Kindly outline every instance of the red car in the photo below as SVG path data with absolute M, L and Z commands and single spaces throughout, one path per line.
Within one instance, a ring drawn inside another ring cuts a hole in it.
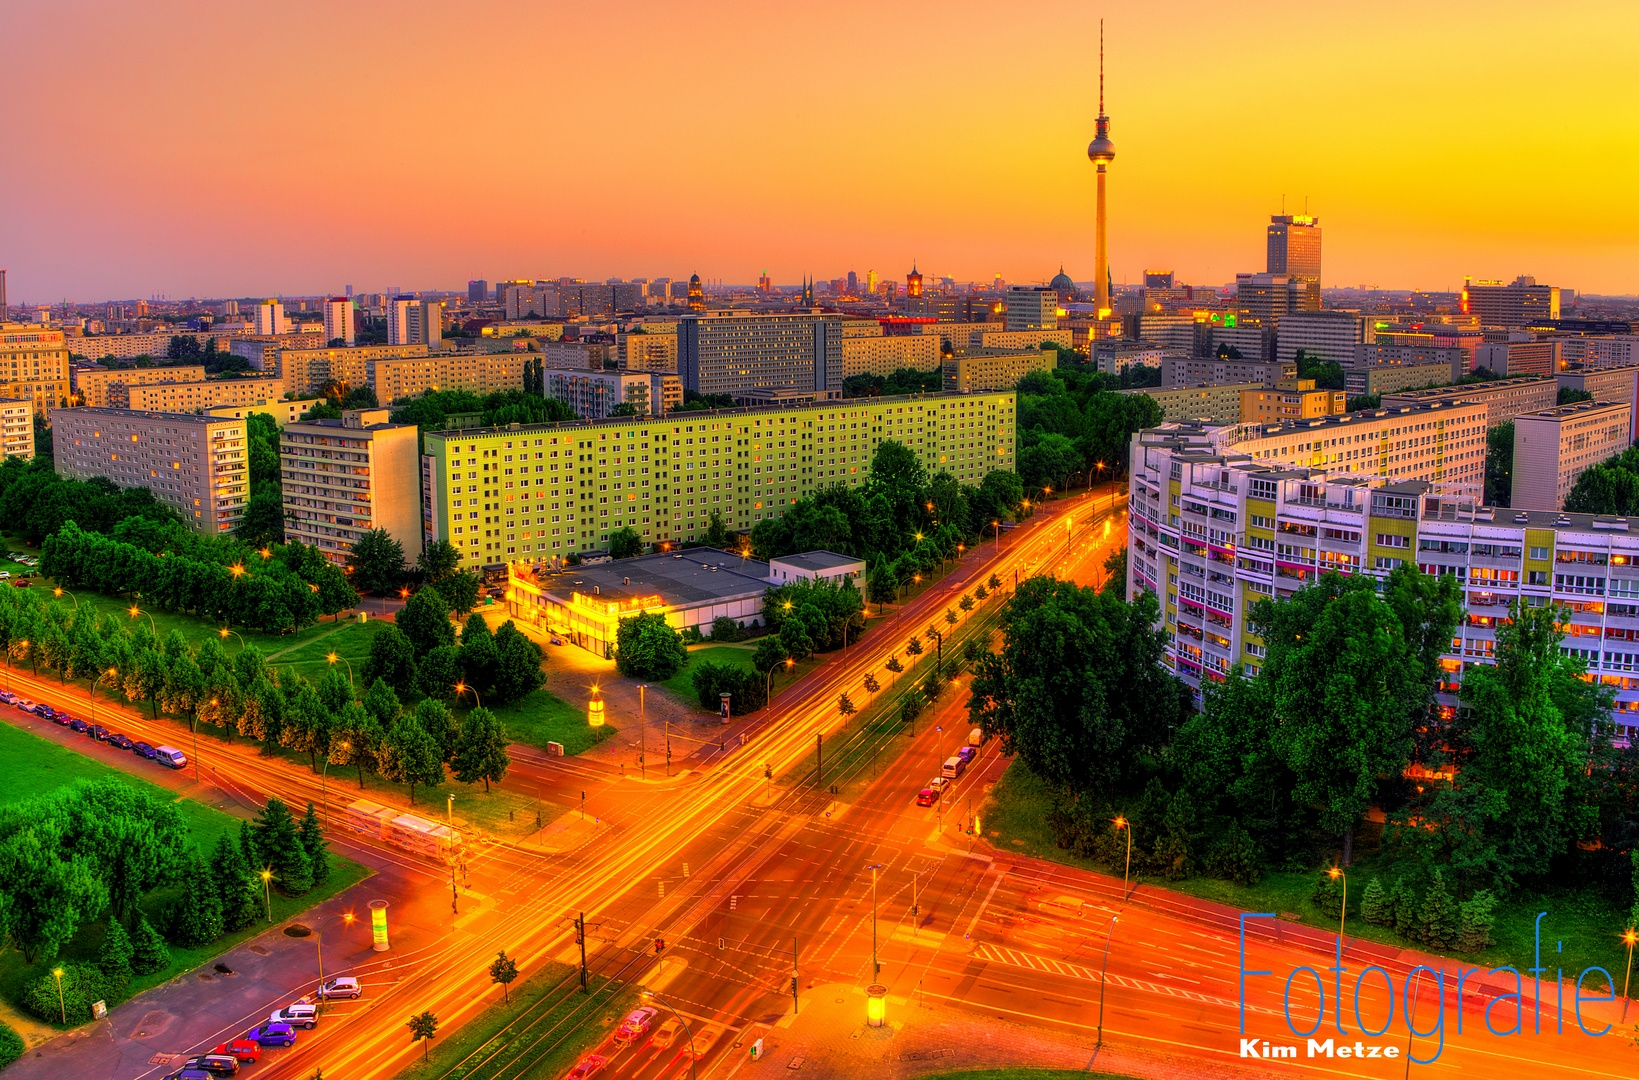
M 211 1051 L 212 1054 L 230 1056 L 234 1057 L 242 1063 L 255 1064 L 259 1059 L 261 1047 L 259 1043 L 243 1039 L 237 1039 L 231 1042 L 220 1044 Z
M 916 800 L 916 805 L 923 807 L 931 806 L 939 800 L 939 792 L 931 788 L 924 788 L 919 791 Z
M 586 1057 L 573 1068 L 565 1080 L 588 1080 L 606 1064 L 606 1058 L 599 1055 L 594 1054 Z

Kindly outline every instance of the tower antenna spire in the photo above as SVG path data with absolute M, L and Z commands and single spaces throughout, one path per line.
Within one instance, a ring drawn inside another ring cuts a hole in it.
M 1104 90 L 1104 25 L 1102 17 L 1100 23 L 1099 83 L 1099 116 L 1103 116 L 1105 111 Z

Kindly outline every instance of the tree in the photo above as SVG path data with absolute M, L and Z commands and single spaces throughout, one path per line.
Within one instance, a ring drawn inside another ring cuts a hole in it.
M 240 848 L 228 835 L 219 837 L 209 864 L 211 881 L 216 890 L 224 930 L 231 933 L 253 923 L 257 914 L 250 867 L 244 858 Z
M 688 653 L 678 633 L 668 625 L 664 615 L 652 611 L 619 620 L 616 644 L 616 662 L 621 675 L 663 681 L 680 671 L 688 662 Z
M 301 846 L 309 862 L 311 879 L 314 885 L 321 885 L 327 881 L 330 874 L 328 848 L 314 805 L 310 800 L 298 831 Z
M 628 526 L 612 532 L 609 538 L 609 555 L 615 559 L 624 559 L 634 557 L 640 554 L 642 550 L 642 539 L 636 530 Z
M 113 986 L 122 987 L 131 979 L 134 949 L 129 935 L 119 919 L 109 919 L 106 928 L 103 943 L 99 952 L 98 968 Z
M 1493 945 L 1491 930 L 1494 922 L 1494 911 L 1497 901 L 1495 896 L 1487 890 L 1480 890 L 1460 905 L 1459 924 L 1455 945 L 1461 951 L 1471 953 L 1478 952 Z
M 388 780 L 409 785 L 409 802 L 414 806 L 414 794 L 417 783 L 435 787 L 445 780 L 443 760 L 438 747 L 413 715 L 404 718 L 388 733 L 384 741 L 380 767 L 381 774 Z
M 428 583 L 436 586 L 460 569 L 461 553 L 447 540 L 436 540 L 425 545 L 417 561 Z
M 493 702 L 503 704 L 521 699 L 541 686 L 545 678 L 541 670 L 542 653 L 539 645 L 524 635 L 509 619 L 495 633 L 494 642 L 497 655 L 493 675 L 489 688 Z
M 405 564 L 404 546 L 383 528 L 368 530 L 354 541 L 348 553 L 350 577 L 355 587 L 363 591 L 385 594 L 397 589 L 404 578 Z
M 515 960 L 511 958 L 502 949 L 489 967 L 489 972 L 492 982 L 503 986 L 504 1002 L 509 1002 L 509 985 L 518 977 L 518 969 Z
M 254 486 L 239 523 L 234 530 L 234 536 L 248 546 L 261 547 L 283 542 L 285 538 L 282 493 L 277 482 L 264 482 Z
M 852 702 L 848 694 L 844 692 L 839 697 L 837 706 L 839 714 L 843 717 L 846 723 L 847 718 L 857 712 L 857 708 Z
M 441 583 L 440 588 L 451 609 L 459 616 L 464 616 L 476 607 L 480 596 L 481 584 L 480 576 L 475 571 L 465 570 L 450 575 Z
M 135 975 L 145 975 L 167 968 L 171 961 L 169 950 L 163 939 L 144 915 L 139 915 L 135 932 L 132 939 L 133 949 L 131 968 Z
M 1397 932 L 1408 939 L 1415 937 L 1418 923 L 1418 906 L 1415 891 L 1404 878 L 1399 878 L 1390 891 L 1390 905 L 1392 909 L 1392 925 Z
M 274 881 L 286 895 L 297 896 L 304 894 L 313 887 L 311 861 L 286 804 L 276 797 L 271 797 L 258 815 L 252 828 L 256 849 L 272 872 Z
M 416 687 L 423 695 L 435 699 L 442 699 L 451 696 L 454 686 L 461 678 L 458 650 L 452 646 L 441 646 L 424 654 L 417 669 Z
M 456 749 L 459 732 L 452 713 L 440 700 L 426 699 L 417 704 L 414 714 L 416 720 L 437 746 L 441 759 L 447 761 L 453 757 Z
M 208 875 L 202 862 L 194 854 L 181 876 L 182 895 L 171 909 L 169 919 L 170 932 L 173 940 L 186 947 L 195 948 L 209 944 L 222 935 L 224 929 L 219 899 L 213 882 Z
M 729 542 L 730 534 L 720 511 L 713 509 L 710 513 L 704 537 L 706 545 L 722 548 Z
M 499 662 L 499 651 L 494 637 L 481 613 L 475 613 L 467 619 L 462 632 L 459 658 L 465 682 L 483 692 L 489 692 L 493 685 Z
M 1389 895 L 1378 877 L 1373 877 L 1363 895 L 1360 906 L 1360 916 L 1367 922 L 1374 925 L 1387 925 L 1392 923 L 1392 911 L 1389 901 Z
M 488 794 L 491 782 L 501 782 L 511 761 L 506 751 L 507 741 L 503 729 L 489 709 L 479 707 L 467 714 L 462 723 L 451 765 L 453 774 L 458 781 L 468 784 L 483 780 Z
M 879 560 L 875 568 L 867 574 L 867 587 L 869 600 L 878 604 L 880 613 L 883 604 L 896 601 L 900 583 L 893 563 L 884 559 Z
M 388 625 L 371 639 L 369 655 L 362 672 L 364 685 L 371 687 L 379 680 L 400 694 L 407 694 L 414 688 L 416 679 L 415 646 L 404 632 L 395 625 Z
M 1435 948 L 1448 948 L 1455 944 L 1460 923 L 1460 909 L 1445 886 L 1442 872 L 1436 869 L 1430 886 L 1425 896 L 1418 919 L 1419 936 L 1423 943 Z
M 419 658 L 440 647 L 454 646 L 456 636 L 449 618 L 450 607 L 446 599 L 436 587 L 424 586 L 413 594 L 396 616 L 395 626 L 411 641 Z
M 371 685 L 362 702 L 363 709 L 370 714 L 381 731 L 389 731 L 403 710 L 401 700 L 398 695 L 385 680 L 378 680 Z
M 432 1012 L 425 1011 L 410 1018 L 407 1025 L 412 1033 L 412 1044 L 417 1041 L 422 1041 L 424 1050 L 424 1062 L 428 1060 L 428 1048 L 437 1031 L 438 1021 Z
M 1581 474 L 1565 502 L 1566 511 L 1624 516 L 1639 512 L 1639 454 L 1631 448 L 1589 468 Z
M 1485 465 L 1485 502 L 1489 505 L 1500 507 L 1510 507 L 1511 496 L 1515 427 L 1514 420 L 1508 420 L 1488 429 L 1487 434 Z M 1573 488 L 1572 498 L 1578 489 Z M 1571 508 L 1568 499 L 1567 508 Z
M 867 673 L 864 678 L 863 685 L 868 694 L 875 694 L 881 689 L 879 682 L 873 673 Z
M 764 675 L 786 661 L 788 656 L 777 637 L 764 637 L 753 652 L 752 664 L 759 674 Z

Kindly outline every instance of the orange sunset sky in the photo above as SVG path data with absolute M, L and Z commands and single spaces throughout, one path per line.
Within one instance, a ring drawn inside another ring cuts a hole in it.
M 765 268 L 779 284 L 869 270 L 900 279 L 915 258 L 925 274 L 1042 281 L 1059 269 L 1092 279 L 1093 171 L 1084 155 L 1097 109 L 1098 17 L 1106 18 L 1108 106 L 1117 153 L 1110 180 L 1111 264 L 1117 282 L 1168 267 L 1189 283 L 1220 283 L 1262 266 L 1266 215 L 1307 204 L 1325 226 L 1324 284 L 1456 289 L 1464 278 L 1523 274 L 1590 293 L 1639 293 L 1639 89 L 1630 49 L 1639 36 L 1639 2 L 1287 2 L 932 3 L 486 0 L 482 3 L 7 0 L 0 85 L 8 137 L 0 161 L 0 256 L 14 300 L 260 295 L 462 287 L 468 278 L 688 276 L 749 283 Z

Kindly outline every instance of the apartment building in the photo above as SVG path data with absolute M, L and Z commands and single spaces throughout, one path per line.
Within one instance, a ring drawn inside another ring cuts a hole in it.
M 1466 279 L 1461 295 L 1462 313 L 1476 315 L 1483 326 L 1504 327 L 1537 326 L 1560 317 L 1561 290 L 1557 287 L 1538 285 L 1533 276 L 1521 275 L 1511 283 L 1484 280 L 1474 281 Z
M 47 416 L 70 392 L 69 355 L 63 330 L 39 325 L 4 322 L 4 314 L 0 311 L 0 398 L 29 399 L 38 415 Z
M 991 350 L 1005 350 L 1012 351 L 1039 350 L 1050 344 L 1070 349 L 1072 342 L 1071 330 L 1054 328 L 1042 329 L 1007 330 L 994 328 L 972 331 L 965 346 L 966 351 Z
M 403 546 L 407 564 L 413 564 L 422 551 L 423 541 L 418 486 L 416 425 L 390 423 L 388 409 L 345 410 L 341 419 L 306 420 L 284 426 L 280 436 L 280 460 L 286 537 L 318 548 L 332 562 L 344 565 L 354 542 L 370 529 L 384 529 Z
M 900 369 L 930 371 L 940 366 L 941 341 L 938 337 L 925 334 L 885 335 L 880 324 L 872 320 L 868 325 L 875 332 L 845 333 L 841 345 L 843 377 L 866 374 L 885 377 Z
M 393 299 L 387 306 L 388 342 L 394 345 L 420 344 L 435 352 L 442 347 L 443 305 L 441 301 L 427 301 L 401 295 Z
M 941 351 L 957 352 L 968 348 L 974 333 L 1005 330 L 1005 324 L 997 321 L 975 322 L 937 322 L 920 324 L 918 328 L 921 335 L 936 337 L 941 343 Z
M 1475 349 L 1474 366 L 1487 368 L 1503 376 L 1537 375 L 1551 377 L 1564 367 L 1563 350 L 1565 338 L 1536 339 L 1517 333 L 1511 336 L 1526 339 L 1480 344 Z
M 1582 391 L 1591 394 L 1594 400 L 1629 405 L 1634 425 L 1630 430 L 1629 442 L 1639 441 L 1639 363 L 1630 365 L 1562 371 L 1555 376 L 1556 385 L 1562 389 Z
M 679 372 L 685 389 L 705 395 L 717 394 L 734 395 L 741 391 L 755 389 L 817 391 L 840 391 L 843 377 L 842 358 L 843 320 L 814 313 L 754 314 L 729 309 L 686 314 L 679 323 Z
M 1443 365 L 1445 373 L 1441 381 L 1448 384 L 1467 373 L 1469 356 L 1461 347 L 1387 343 L 1381 336 L 1375 343 L 1358 346 L 1353 364 L 1344 367 L 1356 369 L 1376 369 L 1386 367 L 1399 367 L 1418 368 Z
M 523 366 L 532 354 L 513 351 L 490 353 L 443 353 L 424 356 L 366 361 L 367 382 L 375 392 L 378 404 L 385 406 L 401 399 L 416 396 L 430 391 L 463 390 L 482 396 L 499 391 L 522 389 Z
M 73 368 L 72 375 L 74 396 L 79 403 L 93 407 L 129 408 L 128 387 L 161 383 L 202 382 L 207 375 L 201 364 L 146 368 L 111 369 L 98 366 Z
M 1450 386 L 1385 393 L 1379 403 L 1385 407 L 1396 407 L 1454 398 L 1487 404 L 1488 409 L 1488 425 L 1492 427 L 1514 419 L 1518 415 L 1552 408 L 1556 405 L 1560 383 L 1552 378 L 1526 377 L 1469 384 L 1459 387 Z
M 280 427 L 296 422 L 321 401 L 326 400 L 321 398 L 289 399 L 280 398 L 238 405 L 223 405 L 206 409 L 205 414 L 210 416 L 245 419 L 255 412 L 272 416 Z
M 1477 494 L 1483 489 L 1487 407 L 1454 398 L 1408 406 L 1360 411 L 1272 425 L 1247 425 L 1234 429 L 1208 429 L 1207 441 L 1228 447 L 1257 461 L 1346 470 L 1360 476 L 1423 480 L 1470 487 Z
M 191 339 L 204 349 L 215 348 L 217 352 L 228 353 L 240 336 L 236 331 L 195 331 L 175 329 L 167 329 L 161 332 L 68 337 L 67 342 L 70 353 L 92 360 L 100 360 L 111 357 L 117 359 L 132 359 L 143 356 L 161 360 L 168 356 L 172 338 L 179 337 Z
M 56 472 L 81 481 L 101 476 L 123 488 L 147 487 L 161 503 L 178 511 L 199 532 L 209 535 L 230 532 L 241 520 L 249 492 L 246 422 L 240 419 L 95 407 L 60 410 L 53 418 L 53 437 Z
M 1623 367 L 1639 364 L 1639 335 L 1623 334 L 1606 336 L 1568 337 L 1561 339 L 1561 358 L 1566 366 L 1584 369 Z
M 1217 424 L 1237 424 L 1241 422 L 1243 397 L 1246 393 L 1263 389 L 1263 383 L 1245 382 L 1219 385 L 1137 388 L 1120 392 L 1128 394 L 1141 394 L 1154 400 L 1161 408 L 1163 422 L 1195 421 Z
M 1090 343 L 1090 357 L 1095 370 L 1110 375 L 1118 375 L 1133 367 L 1161 369 L 1166 354 L 1161 348 L 1151 343 L 1138 341 L 1100 341 Z
M 666 329 L 645 327 L 643 332 L 618 335 L 617 344 L 625 370 L 675 374 L 677 370 L 677 336 L 675 324 Z
M 1015 350 L 1003 349 L 970 350 L 945 360 L 941 366 L 942 373 L 941 386 L 942 390 L 964 392 L 1011 389 L 1027 374 L 1034 371 L 1051 371 L 1057 369 L 1058 351 L 1050 348 L 1038 351 L 1024 348 Z
M 1573 403 L 1515 417 L 1514 449 L 1511 503 L 1516 508 L 1559 511 L 1580 475 L 1590 467 L 1618 454 L 1632 444 L 1632 406 L 1598 401 Z
M 1240 422 L 1267 425 L 1322 416 L 1343 414 L 1346 410 L 1346 394 L 1342 391 L 1316 389 L 1315 379 L 1297 380 L 1282 380 L 1273 388 L 1242 389 L 1238 418 Z
M 374 345 L 328 348 L 281 348 L 267 355 L 259 369 L 279 376 L 283 382 L 282 392 L 305 396 L 317 394 L 326 384 L 333 383 L 350 387 L 367 385 L 369 378 L 368 364 L 375 360 L 427 356 L 429 348 L 424 344 L 406 345 Z
M 1288 596 L 1326 571 L 1382 577 L 1405 563 L 1433 575 L 1452 574 L 1463 586 L 1464 618 L 1451 648 L 1441 659 L 1440 703 L 1454 707 L 1463 676 L 1476 665 L 1495 662 L 1495 627 L 1514 599 L 1531 606 L 1563 603 L 1569 618 L 1560 651 L 1585 660 L 1592 675 L 1617 692 L 1616 719 L 1629 739 L 1639 722 L 1639 538 L 1625 519 L 1488 507 L 1427 481 L 1388 482 L 1320 469 L 1263 464 L 1155 429 L 1135 436 L 1133 444 L 1128 589 L 1156 594 L 1168 639 L 1167 661 L 1182 679 L 1197 690 L 1238 670 L 1254 676 L 1261 666 L 1265 643 L 1247 625 L 1247 615 L 1258 599 Z
M 1410 389 L 1448 386 L 1453 380 L 1451 365 L 1444 361 L 1425 364 L 1385 364 L 1346 368 L 1344 372 L 1346 394 L 1351 397 L 1367 395 L 1393 393 Z
M 1223 386 L 1252 383 L 1271 387 L 1281 380 L 1298 378 L 1296 362 L 1271 362 L 1259 360 L 1236 360 L 1225 358 L 1197 358 L 1168 351 L 1164 354 L 1161 365 L 1163 387 L 1200 386 Z
M 35 456 L 36 449 L 34 433 L 34 411 L 32 398 L 0 399 L 0 452 L 6 458 L 19 457 L 29 460 Z
M 744 531 L 762 520 L 781 516 L 796 500 L 828 484 L 858 485 L 867 478 L 872 455 L 883 440 L 896 440 L 915 452 L 929 473 L 948 472 L 963 484 L 978 484 L 991 469 L 1014 470 L 1017 433 L 1013 392 L 960 394 L 941 393 L 690 412 L 662 418 L 642 417 L 426 433 L 421 476 L 425 539 L 447 539 L 463 552 L 465 566 L 495 566 L 514 561 L 538 561 L 606 546 L 611 530 L 635 528 L 646 544 L 679 543 L 702 538 L 714 512 L 728 528 Z
M 651 374 L 614 371 L 578 371 L 549 369 L 544 372 L 545 396 L 562 400 L 582 419 L 602 419 L 608 417 L 613 409 L 620 404 L 629 404 L 640 414 L 653 413 L 652 378 Z
M 683 403 L 683 390 L 680 377 L 674 374 L 650 373 L 650 401 L 659 403 L 661 416 L 671 411 Z
M 1294 362 L 1300 350 L 1310 357 L 1347 367 L 1354 363 L 1358 345 L 1374 343 L 1373 318 L 1355 312 L 1329 310 L 1325 311 L 1290 311 L 1280 320 L 1277 335 L 1276 361 Z
M 283 380 L 274 378 L 228 378 L 193 382 L 162 382 L 124 386 L 124 407 L 139 411 L 189 412 L 211 409 L 221 405 L 241 406 L 259 403 L 278 397 L 282 392 Z
M 540 340 L 538 357 L 545 368 L 568 370 L 601 370 L 618 366 L 620 355 L 618 345 L 610 340 Z

